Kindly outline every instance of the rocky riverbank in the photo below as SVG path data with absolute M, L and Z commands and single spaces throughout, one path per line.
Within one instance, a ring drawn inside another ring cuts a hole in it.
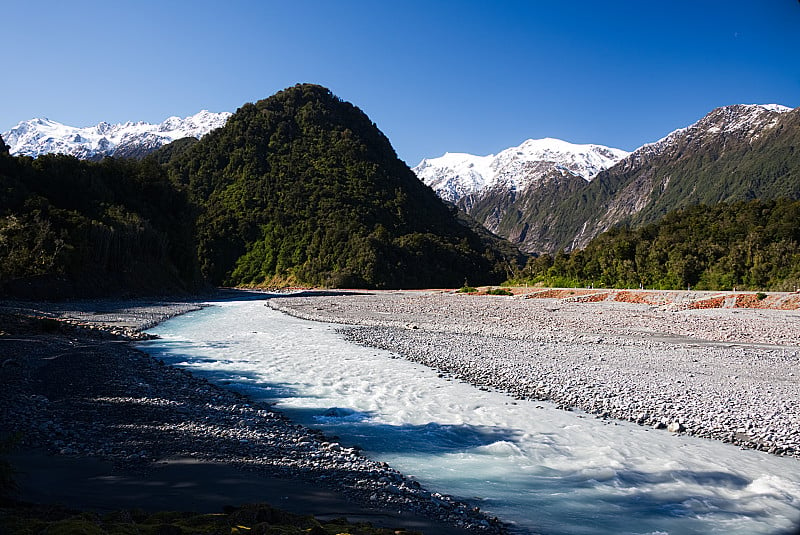
M 480 387 L 498 389 L 520 398 L 551 401 L 568 410 L 579 409 L 600 417 L 622 419 L 668 431 L 712 438 L 781 455 L 800 457 L 800 312 L 794 310 L 688 309 L 611 301 L 579 302 L 572 300 L 459 295 L 445 292 L 380 292 L 333 296 L 281 297 L 269 301 L 271 307 L 302 318 L 358 326 L 342 329 L 347 338 L 360 344 L 386 349 Z
M 218 463 L 289 481 L 307 481 L 333 491 L 346 501 L 379 511 L 404 511 L 434 521 L 439 533 L 503 533 L 504 525 L 451 497 L 428 491 L 387 465 L 371 461 L 353 449 L 341 447 L 335 440 L 293 423 L 275 410 L 158 361 L 132 347 L 129 342 L 143 337 L 140 331 L 166 318 L 198 308 L 199 303 L 94 301 L 62 304 L 3 303 L 0 309 L 0 349 L 3 358 L 0 373 L 0 417 L 5 433 L 20 433 L 23 448 L 44 448 L 50 455 L 90 457 L 112 462 L 121 469 L 145 472 L 164 459 L 187 458 Z M 65 481 L 56 481 L 56 485 L 70 485 Z

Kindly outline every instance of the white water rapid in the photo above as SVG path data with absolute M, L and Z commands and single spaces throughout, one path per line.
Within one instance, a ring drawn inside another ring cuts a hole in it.
M 296 421 L 338 436 L 342 445 L 363 447 L 364 453 L 416 478 L 425 487 L 470 501 L 524 533 L 561 534 L 791 534 L 800 518 L 800 461 L 747 450 L 714 441 L 693 438 L 559 410 L 544 402 L 516 401 L 505 394 L 485 391 L 439 376 L 438 372 L 381 351 L 348 343 L 335 330 L 338 326 L 296 319 L 267 308 L 262 300 L 224 302 L 172 319 L 149 331 L 162 338 L 142 344 L 142 348 L 156 357 L 272 404 Z

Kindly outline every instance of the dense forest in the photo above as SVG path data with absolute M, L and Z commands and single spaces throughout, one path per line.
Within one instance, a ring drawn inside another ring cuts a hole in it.
M 514 283 L 541 283 L 551 286 L 593 286 L 618 288 L 684 289 L 688 287 L 699 289 L 752 289 L 782 291 L 793 291 L 800 286 L 800 201 L 787 200 L 769 201 L 751 201 L 709 206 L 701 205 L 669 213 L 661 221 L 633 230 L 623 227 L 611 229 L 592 240 L 586 248 L 568 253 L 560 252 L 553 256 L 545 254 L 531 259 L 515 278 Z
M 224 126 L 175 156 L 169 165 L 172 179 L 187 187 L 201 211 L 197 223 L 199 255 L 203 274 L 214 284 L 243 285 L 271 283 L 370 288 L 460 287 L 466 279 L 475 284 L 501 283 L 514 268 L 519 254 L 510 244 L 502 247 L 457 221 L 455 210 L 448 207 L 397 157 L 388 140 L 360 109 L 334 96 L 327 88 L 304 83 L 280 92 L 267 99 L 241 107 Z
M 186 194 L 168 180 L 166 170 L 153 160 L 121 160 L 108 158 L 99 163 L 82 161 L 70 156 L 47 155 L 36 158 L 10 156 L 4 142 L 0 156 L 0 293 L 24 297 L 51 298 L 115 294 L 170 293 L 192 291 L 201 283 L 194 248 L 193 210 Z

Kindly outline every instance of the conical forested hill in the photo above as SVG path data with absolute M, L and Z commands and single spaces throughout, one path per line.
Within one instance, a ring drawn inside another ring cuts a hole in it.
M 362 111 L 319 86 L 305 84 L 292 87 L 257 103 L 244 105 L 221 127 L 173 159 L 170 165 L 173 178 L 186 185 L 201 210 L 198 221 L 199 255 L 203 272 L 214 283 L 238 285 L 289 282 L 337 287 L 396 288 L 459 286 L 467 280 L 472 284 L 500 283 L 516 258 L 513 249 L 503 251 L 456 220 L 453 212 L 398 159 L 388 140 Z

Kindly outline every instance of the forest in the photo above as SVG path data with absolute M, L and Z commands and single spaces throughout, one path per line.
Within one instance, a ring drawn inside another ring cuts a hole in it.
M 459 287 L 465 279 L 481 284 L 498 284 L 508 276 L 522 258 L 513 246 L 477 232 L 458 221 L 456 210 L 445 205 L 397 156 L 388 140 L 361 110 L 333 95 L 327 88 L 302 83 L 256 103 L 243 105 L 225 125 L 170 160 L 168 164 L 173 181 L 186 187 L 199 210 L 197 225 L 198 252 L 203 275 L 215 285 L 301 285 L 367 288 Z
M 635 229 L 619 227 L 599 235 L 582 250 L 532 257 L 510 282 L 516 284 L 542 284 L 547 286 L 668 289 L 729 290 L 735 289 L 793 291 L 800 287 L 800 200 L 784 200 L 722 203 L 710 206 L 700 205 L 671 212 L 659 222 Z
M 191 292 L 203 285 L 197 266 L 194 242 L 194 211 L 185 192 L 170 182 L 165 169 L 152 159 L 142 161 L 107 158 L 101 162 L 89 162 L 62 155 L 46 155 L 35 158 L 10 156 L 4 143 L 0 155 L 0 292 L 9 296 L 36 298 L 51 298 L 121 294 L 153 294 Z

